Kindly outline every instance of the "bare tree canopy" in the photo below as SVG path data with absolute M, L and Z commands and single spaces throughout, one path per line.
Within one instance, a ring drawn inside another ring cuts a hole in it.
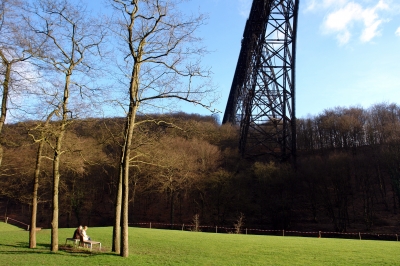
M 138 91 L 137 96 L 134 100 L 148 108 L 155 108 L 159 111 L 175 111 L 173 102 L 166 100 L 184 100 L 211 109 L 215 99 L 215 89 L 212 85 L 210 77 L 211 73 L 210 69 L 201 65 L 201 59 L 208 51 L 203 47 L 201 38 L 196 35 L 197 31 L 205 22 L 207 18 L 204 14 L 194 15 L 183 14 L 180 10 L 179 4 L 186 1 L 119 1 L 111 1 L 114 11 L 113 32 L 117 39 L 118 54 L 115 60 L 118 65 L 120 72 L 118 81 L 128 87 L 131 80 L 136 76 L 141 78 L 137 81 Z

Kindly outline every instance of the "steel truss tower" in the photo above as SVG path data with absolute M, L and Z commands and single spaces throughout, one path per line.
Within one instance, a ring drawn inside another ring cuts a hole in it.
M 243 35 L 242 44 L 223 120 L 223 123 L 229 123 L 240 126 L 240 132 L 239 151 L 244 156 L 272 156 L 281 161 L 286 161 L 295 157 L 296 151 L 295 97 L 295 62 L 297 21 L 299 0 L 253 0 L 249 17 L 246 23 Z

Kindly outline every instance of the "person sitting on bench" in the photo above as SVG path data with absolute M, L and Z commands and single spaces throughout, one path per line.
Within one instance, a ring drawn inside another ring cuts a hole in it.
M 83 233 L 83 228 L 81 225 L 74 231 L 73 238 L 75 239 L 79 239 L 80 241 L 80 246 L 83 246 L 84 243 L 82 242 L 84 241 L 83 236 L 84 236 Z
M 88 228 L 87 226 L 84 226 L 83 231 L 82 229 L 83 239 L 84 241 L 91 240 L 90 236 L 88 236 L 86 232 Z

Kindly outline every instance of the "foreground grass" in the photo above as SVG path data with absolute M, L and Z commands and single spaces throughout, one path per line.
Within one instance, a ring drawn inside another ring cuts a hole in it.
M 8 224 L 0 222 L 0 265 L 77 265 L 82 263 L 86 265 L 400 265 L 400 242 L 334 239 L 295 237 L 286 237 L 222 234 L 188 232 L 150 229 L 130 228 L 130 254 L 129 258 L 123 258 L 111 252 L 112 227 L 89 228 L 88 233 L 95 240 L 102 242 L 102 252 L 96 251 L 91 252 L 81 249 L 67 249 L 63 247 L 66 238 L 72 236 L 74 229 L 59 229 L 60 251 L 56 253 L 50 252 L 50 230 L 42 230 L 37 232 L 37 248 L 29 250 L 28 241 L 28 232 Z

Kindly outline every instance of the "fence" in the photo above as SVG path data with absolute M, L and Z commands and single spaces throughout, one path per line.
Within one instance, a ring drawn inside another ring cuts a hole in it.
M 399 241 L 399 234 L 372 233 L 368 233 L 356 232 L 352 233 L 342 232 L 316 231 L 306 231 L 284 230 L 271 230 L 257 229 L 243 228 L 239 231 L 243 234 L 264 235 L 287 236 L 296 236 L 324 238 L 341 238 L 365 240 L 376 240 Z M 129 223 L 130 226 L 133 226 L 145 228 L 170 229 L 175 230 L 190 231 L 194 231 L 195 225 L 193 224 L 175 224 L 155 223 L 149 222 L 147 223 Z M 198 226 L 199 230 L 203 232 L 226 233 L 232 233 L 236 232 L 237 228 L 230 227 L 216 226 Z
M 283 230 L 273 230 L 255 229 L 243 228 L 239 231 L 243 234 L 264 235 L 287 236 L 295 236 L 316 237 L 320 238 L 324 237 L 329 238 L 346 238 L 363 240 L 378 240 L 399 241 L 399 234 L 367 233 L 363 233 L 359 232 L 355 233 L 335 232 L 319 231 L 305 231 Z M 196 225 L 192 224 L 177 224 L 155 223 L 149 222 L 147 223 L 129 223 L 130 226 L 163 229 L 167 229 L 187 231 L 193 231 Z M 228 233 L 232 233 L 236 232 L 237 228 L 233 228 L 220 226 L 200 226 L 200 225 L 196 227 L 203 232 Z M 5 223 L 9 223 L 11 221 L 13 225 L 21 227 L 21 224 L 29 232 L 30 225 L 27 224 L 9 217 L 5 217 Z
M 12 223 L 11 224 L 21 227 L 22 224 L 23 228 L 27 227 L 26 228 L 26 230 L 29 231 L 30 225 L 27 224 L 22 222 L 9 217 L 6 217 L 5 219 L 5 223 L 10 223 L 11 220 Z

